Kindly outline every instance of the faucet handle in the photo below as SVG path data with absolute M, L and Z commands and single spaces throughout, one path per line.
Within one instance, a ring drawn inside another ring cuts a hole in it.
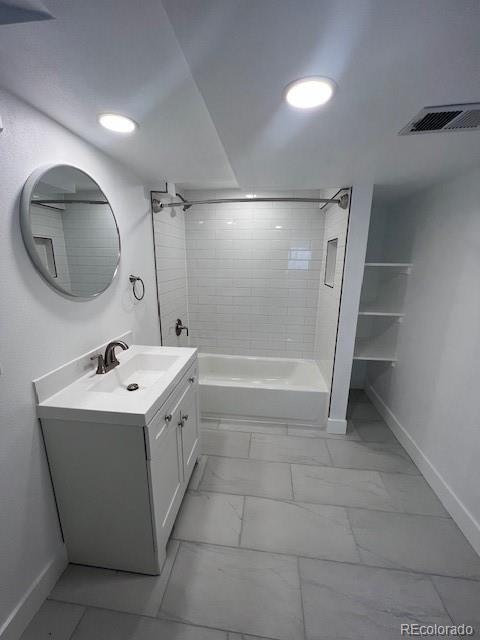
M 186 335 L 189 336 L 189 330 L 187 326 L 183 325 L 182 320 L 178 318 L 175 325 L 175 332 L 177 336 L 181 336 L 182 331 L 186 330 Z
M 97 365 L 96 374 L 105 374 L 106 372 L 105 364 L 104 359 L 102 354 L 96 354 L 90 357 L 91 362 L 92 361 L 97 360 Z

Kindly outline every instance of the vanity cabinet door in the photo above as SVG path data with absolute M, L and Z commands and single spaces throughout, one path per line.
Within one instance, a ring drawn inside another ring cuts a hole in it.
M 164 426 L 158 433 L 151 449 L 150 471 L 153 509 L 157 541 L 159 545 L 164 544 L 170 533 L 183 495 L 183 474 L 181 454 L 180 421 L 180 410 L 178 406 L 166 418 L 162 416 Z
M 170 397 L 145 429 L 145 444 L 150 476 L 151 492 L 151 502 L 154 515 L 153 519 L 156 532 L 156 537 L 159 553 L 164 553 L 164 548 L 172 528 L 198 455 L 199 438 L 198 377 L 198 366 L 193 366 L 184 377 Z
M 189 380 L 190 387 L 182 399 L 180 406 L 181 416 L 180 420 L 181 424 L 181 435 L 184 475 L 184 479 L 187 484 L 197 458 L 199 443 L 199 422 L 198 399 L 198 384 L 196 380 L 196 376 L 192 376 Z

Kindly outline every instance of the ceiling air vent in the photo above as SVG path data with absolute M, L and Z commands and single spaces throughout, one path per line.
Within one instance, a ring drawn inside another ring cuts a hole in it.
M 429 133 L 440 131 L 471 130 L 480 130 L 480 102 L 460 105 L 447 105 L 435 107 L 426 107 L 419 112 L 399 133 L 399 135 L 407 135 Z

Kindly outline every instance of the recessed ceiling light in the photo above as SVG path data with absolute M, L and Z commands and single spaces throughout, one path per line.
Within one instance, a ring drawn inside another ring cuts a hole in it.
M 293 82 L 286 87 L 285 92 L 285 99 L 291 106 L 302 109 L 311 109 L 322 105 L 328 102 L 335 93 L 336 85 L 331 79 L 323 77 L 306 77 Z
M 101 125 L 107 129 L 119 133 L 131 133 L 138 127 L 137 123 L 130 118 L 119 114 L 109 113 L 103 113 L 98 116 L 98 120 Z
M 253 199 L 257 197 L 257 195 L 253 193 L 249 193 L 245 194 L 245 197 L 249 199 Z

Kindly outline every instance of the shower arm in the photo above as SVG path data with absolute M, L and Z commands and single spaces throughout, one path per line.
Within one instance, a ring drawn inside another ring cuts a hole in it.
M 324 204 L 336 204 L 343 209 L 347 209 L 349 205 L 349 193 L 345 193 L 337 198 L 281 197 L 238 198 L 229 198 L 213 199 L 193 201 L 166 202 L 153 198 L 152 201 L 152 206 L 154 213 L 159 213 L 162 209 L 169 208 L 182 207 L 183 211 L 187 211 L 191 207 L 195 205 L 216 204 L 241 203 L 276 202 L 316 203 Z

